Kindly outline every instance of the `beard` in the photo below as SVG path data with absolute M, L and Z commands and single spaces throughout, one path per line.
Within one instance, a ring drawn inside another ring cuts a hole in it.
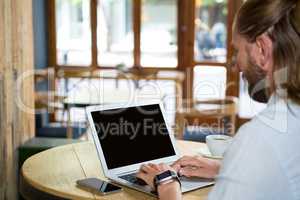
M 243 79 L 247 81 L 248 83 L 248 92 L 250 97 L 254 100 L 261 103 L 267 103 L 270 97 L 268 84 L 266 72 L 261 69 L 261 67 L 256 64 L 250 59 L 248 59 L 247 63 L 247 67 L 245 71 L 243 73 Z

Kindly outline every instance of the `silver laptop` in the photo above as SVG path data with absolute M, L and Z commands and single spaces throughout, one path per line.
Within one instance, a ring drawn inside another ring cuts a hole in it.
M 171 134 L 164 117 L 163 108 L 162 104 L 157 101 L 152 101 L 131 105 L 116 105 L 94 106 L 86 107 L 87 114 L 98 155 L 100 159 L 104 174 L 107 178 L 120 184 L 151 195 L 156 196 L 155 192 L 151 191 L 151 188 L 141 180 L 135 177 L 141 165 L 147 163 L 162 163 L 171 164 L 180 158 L 175 139 L 173 134 Z M 213 184 L 212 180 L 200 179 L 196 178 L 194 179 L 181 177 L 182 192 L 186 192 L 211 185 Z

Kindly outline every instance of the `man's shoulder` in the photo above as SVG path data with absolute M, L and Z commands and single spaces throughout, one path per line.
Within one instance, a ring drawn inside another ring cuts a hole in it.
M 239 143 L 238 148 L 242 148 L 250 145 L 257 148 L 261 144 L 264 148 L 268 147 L 276 151 L 281 147 L 283 148 L 292 145 L 298 146 L 300 140 L 300 136 L 299 132 L 300 128 L 300 124 L 299 121 L 291 120 L 289 114 L 287 114 L 286 118 L 282 116 L 277 116 L 268 118 L 263 115 L 259 115 L 255 117 L 251 120 L 240 127 L 235 137 L 236 142 Z M 296 142 L 297 144 L 293 144 Z
M 300 106 L 292 104 L 288 104 L 282 100 L 280 100 L 273 104 L 266 106 L 268 107 L 257 115 L 253 117 L 250 121 L 246 123 L 241 127 L 237 133 L 243 136 L 250 136 L 246 134 L 251 134 L 252 136 L 256 135 L 260 137 L 267 136 L 267 137 L 280 135 L 287 134 L 298 133 L 300 128 Z
M 266 130 L 266 133 L 272 134 L 276 134 L 289 133 L 298 132 L 300 125 L 299 120 L 300 122 L 300 105 L 296 104 L 289 100 L 284 99 L 279 97 L 274 98 L 268 104 L 266 108 L 252 119 L 248 124 L 251 127 L 256 127 L 262 130 Z

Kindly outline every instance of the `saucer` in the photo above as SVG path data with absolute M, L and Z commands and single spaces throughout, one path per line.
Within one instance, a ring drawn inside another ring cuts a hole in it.
M 197 152 L 199 154 L 203 156 L 204 157 L 212 159 L 223 159 L 223 157 L 221 156 L 213 156 L 210 152 L 208 148 L 209 147 L 202 147 L 198 149 Z

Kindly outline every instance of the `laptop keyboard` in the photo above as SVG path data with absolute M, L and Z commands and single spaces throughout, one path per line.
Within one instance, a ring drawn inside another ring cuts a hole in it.
M 135 173 L 126 175 L 118 177 L 125 180 L 127 180 L 128 182 L 132 182 L 131 183 L 143 186 L 147 185 L 147 183 L 143 180 L 139 178 L 137 178 Z

